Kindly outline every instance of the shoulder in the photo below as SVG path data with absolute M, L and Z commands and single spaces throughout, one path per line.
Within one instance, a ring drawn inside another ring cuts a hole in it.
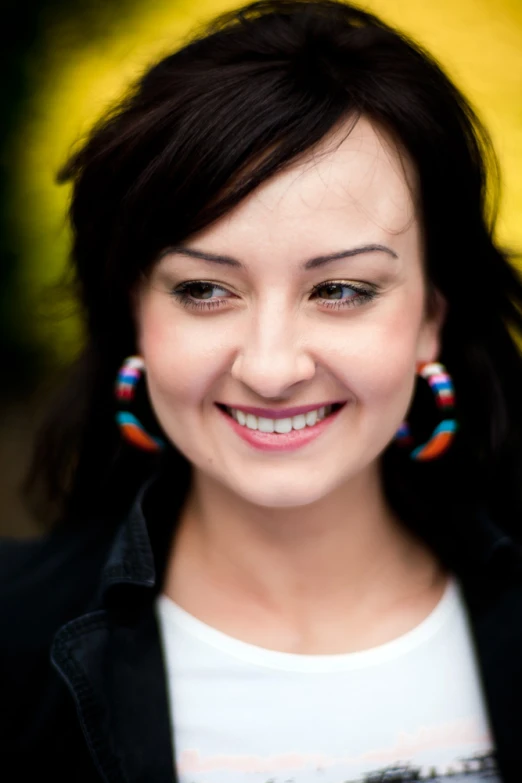
M 38 539 L 26 540 L 0 539 L 0 690 L 2 694 L 2 713 L 8 724 L 0 726 L 0 737 L 6 739 L 9 750 L 32 746 L 30 738 L 46 736 L 47 728 L 51 729 L 57 716 L 71 709 L 67 695 L 51 664 L 50 653 L 55 634 L 62 625 L 84 613 L 96 599 L 100 577 L 112 540 L 103 526 L 95 523 L 91 526 L 52 533 Z M 67 731 L 68 719 L 61 720 L 60 731 Z
M 53 532 L 37 539 L 22 540 L 14 539 L 0 539 L 0 634 L 3 652 L 46 646 L 62 624 L 82 612 L 96 596 L 97 583 L 111 544 L 114 528 L 109 525 L 103 526 L 98 520 L 81 527 L 77 526 Z

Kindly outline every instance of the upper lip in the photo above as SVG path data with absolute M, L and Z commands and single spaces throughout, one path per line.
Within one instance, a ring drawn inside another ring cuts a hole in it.
M 331 405 L 337 404 L 341 404 L 345 401 L 334 400 L 330 401 L 315 403 L 308 405 L 296 407 L 274 409 L 253 407 L 238 405 L 226 405 L 226 407 L 240 410 L 246 414 L 251 414 L 260 417 L 275 419 L 290 418 L 302 414 L 306 414 L 307 412 Z

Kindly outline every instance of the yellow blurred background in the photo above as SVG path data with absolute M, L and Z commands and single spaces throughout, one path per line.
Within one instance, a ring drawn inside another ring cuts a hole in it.
M 70 240 L 66 217 L 70 186 L 54 184 L 56 173 L 73 147 L 105 109 L 123 93 L 127 85 L 157 59 L 178 47 L 193 30 L 217 13 L 241 5 L 237 2 L 170 0 L 125 0 L 100 3 L 84 1 L 74 8 L 63 3 L 40 3 L 36 35 L 16 59 L 17 67 L 22 69 L 23 96 L 2 149 L 7 174 L 2 209 L 9 236 L 2 248 L 11 265 L 4 292 L 4 328 L 14 346 L 22 346 L 27 361 L 34 361 L 39 369 L 26 374 L 27 384 L 14 384 L 15 392 L 4 403 L 0 420 L 0 499 L 0 534 L 28 535 L 36 530 L 16 489 L 27 461 L 32 434 L 53 379 L 53 367 L 71 358 L 78 341 L 78 324 L 75 317 L 53 319 L 49 289 L 65 268 Z M 471 101 L 491 133 L 500 162 L 502 177 L 502 197 L 497 238 L 506 246 L 522 249 L 522 90 L 522 0 L 373 0 L 358 4 L 406 32 L 430 51 Z

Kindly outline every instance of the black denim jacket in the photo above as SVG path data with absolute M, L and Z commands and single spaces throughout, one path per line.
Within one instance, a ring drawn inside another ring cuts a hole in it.
M 166 682 L 159 633 L 152 605 L 161 585 L 173 526 L 164 521 L 176 517 L 167 495 L 155 494 L 153 478 L 143 485 L 127 517 L 118 525 L 102 517 L 87 525 L 70 526 L 35 542 L 3 541 L 0 546 L 0 754 L 2 779 L 12 781 L 50 780 L 54 783 L 166 783 L 176 780 Z M 475 530 L 473 553 L 466 556 L 466 567 L 455 569 L 462 586 L 471 623 L 503 783 L 522 783 L 522 558 L 518 548 L 484 512 L 479 512 L 469 528 Z

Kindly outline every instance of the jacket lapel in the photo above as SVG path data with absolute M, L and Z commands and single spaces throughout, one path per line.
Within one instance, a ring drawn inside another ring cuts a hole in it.
M 498 766 L 504 783 L 522 783 L 522 555 L 520 547 L 496 522 L 483 506 L 453 506 L 448 507 L 445 516 L 438 518 L 425 537 L 449 571 L 458 577 L 462 589 L 491 728 L 496 749 Z
M 462 520 L 459 535 L 452 540 L 454 571 L 460 579 L 467 610 L 471 634 L 474 641 L 478 665 L 499 767 L 504 783 L 520 783 L 522 779 L 522 559 L 520 547 L 491 517 L 482 506 Z
M 61 629 L 54 642 L 52 657 L 53 664 L 73 695 L 83 733 L 98 770 L 104 783 L 163 783 L 176 780 L 172 750 L 167 690 L 156 621 L 152 611 L 144 612 L 137 623 L 127 627 L 108 622 L 107 613 L 102 611 L 79 618 Z
M 464 589 L 467 599 L 470 624 L 476 647 L 478 663 L 496 749 L 498 764 L 504 783 L 520 783 L 522 778 L 522 581 L 520 578 L 508 585 L 504 584 L 503 589 L 490 589 L 489 594 L 477 590 L 470 592 Z
M 161 524 L 153 537 L 160 550 L 157 559 L 154 556 L 142 506 L 150 480 L 142 488 L 128 516 L 117 533 L 103 571 L 99 592 L 89 612 L 63 626 L 54 637 L 50 661 L 71 692 L 85 739 L 102 780 L 107 783 L 178 783 L 175 769 L 167 685 L 159 630 L 154 610 L 154 598 L 161 585 L 157 570 L 161 573 L 173 527 Z

